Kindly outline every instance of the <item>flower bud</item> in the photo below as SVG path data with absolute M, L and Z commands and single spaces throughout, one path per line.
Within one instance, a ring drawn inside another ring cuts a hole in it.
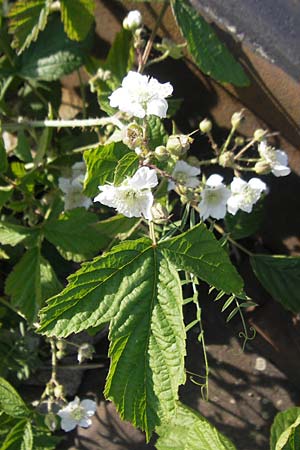
M 133 150 L 142 145 L 144 139 L 143 132 L 143 128 L 139 125 L 133 122 L 127 126 L 125 130 L 123 139 L 123 143 Z
M 211 131 L 212 127 L 212 123 L 209 119 L 205 118 L 199 124 L 199 128 L 202 133 L 209 133 Z
M 56 430 L 58 424 L 57 417 L 53 412 L 49 412 L 45 417 L 44 422 L 48 429 L 53 432 L 54 431 Z
M 236 112 L 232 115 L 231 120 L 231 124 L 234 129 L 237 129 L 240 125 L 244 118 L 243 111 L 239 111 L 241 112 Z
M 55 386 L 54 390 L 54 394 L 55 398 L 59 399 L 64 397 L 65 393 L 65 391 L 63 385 L 58 384 L 60 385 Z
M 159 203 L 155 203 L 152 207 L 151 210 L 152 218 L 153 222 L 157 224 L 161 224 L 166 222 L 168 221 L 170 217 L 168 213 L 168 211 L 164 206 Z
M 156 146 L 154 153 L 156 158 L 160 161 L 164 161 L 169 158 L 169 153 L 166 147 L 162 145 L 157 147 Z
M 254 140 L 260 142 L 264 140 L 266 134 L 266 130 L 261 129 L 257 129 L 257 131 L 256 129 L 253 135 Z
M 271 167 L 270 164 L 265 161 L 259 161 L 255 164 L 254 168 L 255 172 L 260 175 L 263 175 L 268 173 L 271 171 Z
M 177 134 L 178 135 L 173 135 L 169 136 L 166 147 L 168 151 L 172 154 L 176 156 L 182 156 L 188 151 L 190 147 L 190 143 L 193 141 L 189 136 L 185 135 L 181 135 Z
M 78 355 L 77 358 L 80 364 L 86 360 L 87 359 L 91 359 L 93 358 L 93 354 L 95 351 L 94 347 L 90 344 L 88 343 L 84 343 L 79 347 L 78 351 Z
M 234 141 L 235 143 L 235 145 L 240 146 L 244 145 L 245 141 L 245 138 L 241 136 L 237 136 Z
M 67 343 L 64 341 L 60 340 L 56 342 L 56 346 L 57 350 L 64 351 L 66 349 Z
M 142 17 L 141 13 L 137 10 L 132 10 L 134 11 L 130 11 L 123 21 L 123 28 L 127 30 L 133 31 L 140 27 L 142 24 Z
M 191 165 L 191 166 L 198 167 L 198 169 L 201 165 L 201 164 L 199 160 L 196 156 L 192 155 L 189 155 L 187 159 L 187 163 Z
M 228 150 L 220 155 L 218 160 L 219 164 L 223 167 L 233 167 L 234 165 L 234 154 Z
M 57 359 L 61 360 L 65 355 L 65 352 L 61 350 L 59 350 L 56 354 Z

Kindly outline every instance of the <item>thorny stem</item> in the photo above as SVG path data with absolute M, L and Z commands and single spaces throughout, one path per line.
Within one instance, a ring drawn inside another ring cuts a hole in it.
M 215 142 L 211 132 L 207 132 L 206 134 L 208 138 L 210 144 L 212 148 L 216 155 L 219 155 L 219 148 L 216 142 Z
M 29 120 L 24 119 L 20 117 L 17 122 L 6 123 L 2 123 L 2 130 L 14 130 L 20 128 L 24 128 L 28 127 L 35 128 L 42 128 L 46 127 L 53 128 L 70 128 L 81 127 L 79 128 L 90 127 L 105 126 L 111 123 L 121 129 L 123 125 L 120 120 L 115 117 L 107 117 L 90 119 L 60 120 Z
M 77 73 L 80 85 L 80 90 L 82 101 L 82 114 L 84 119 L 86 119 L 87 116 L 86 111 L 86 102 L 85 87 L 83 82 L 82 77 L 80 73 L 80 70 L 77 70 Z
M 154 27 L 152 31 L 149 39 L 147 43 L 139 65 L 138 70 L 139 73 L 143 73 L 143 71 L 146 65 L 153 45 L 155 37 L 160 25 L 164 15 L 168 7 L 168 2 L 165 2 L 161 10 Z
M 56 347 L 55 338 L 50 338 L 51 354 L 52 354 L 51 361 L 51 367 L 52 367 L 50 383 L 52 383 L 56 384 L 57 382 L 56 378 L 57 376 L 57 366 Z

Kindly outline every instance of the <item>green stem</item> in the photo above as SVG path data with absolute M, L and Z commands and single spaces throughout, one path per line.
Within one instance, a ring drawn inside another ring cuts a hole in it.
M 145 64 L 145 67 L 149 67 L 149 66 L 163 61 L 169 56 L 170 52 L 169 50 L 166 50 L 162 55 L 149 61 Z
M 154 224 L 151 220 L 148 221 L 149 225 L 149 235 L 153 243 L 153 247 L 154 246 L 156 247 L 157 244 L 155 235 Z
M 227 235 L 227 240 L 236 247 L 249 256 L 253 256 L 253 253 L 237 242 L 228 235 L 227 234 L 222 227 L 214 223 L 213 221 L 209 220 L 213 225 L 214 229 L 220 233 L 222 235 Z
M 86 102 L 85 87 L 83 83 L 82 76 L 81 78 L 80 70 L 77 70 L 77 73 L 80 85 L 80 91 L 83 105 L 82 110 L 82 114 L 84 119 L 86 119 L 87 115 L 86 108 Z

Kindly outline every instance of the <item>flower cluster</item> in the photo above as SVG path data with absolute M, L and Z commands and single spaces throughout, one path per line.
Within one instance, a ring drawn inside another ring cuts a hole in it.
M 82 188 L 86 170 L 84 162 L 76 162 L 72 167 L 72 174 L 70 178 L 61 177 L 58 179 L 58 183 L 59 187 L 64 194 L 64 210 L 70 210 L 79 207 L 85 207 L 87 210 L 92 203 L 91 200 L 82 194 Z
M 99 186 L 99 190 L 103 191 L 95 197 L 93 201 L 98 201 L 107 206 L 115 208 L 120 213 L 128 217 L 143 217 L 149 220 L 152 219 L 151 209 L 154 199 L 150 188 L 154 188 L 158 183 L 156 171 L 147 167 L 140 167 L 133 177 L 127 177 L 125 181 L 119 186 L 109 185 Z

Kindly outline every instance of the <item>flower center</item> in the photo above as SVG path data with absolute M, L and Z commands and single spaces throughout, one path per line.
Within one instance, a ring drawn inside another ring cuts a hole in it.
M 219 203 L 222 196 L 219 194 L 221 193 L 217 191 L 219 190 L 213 189 L 206 189 L 205 192 L 205 199 L 210 203 L 215 205 Z
M 85 409 L 81 406 L 77 406 L 70 414 L 71 418 L 75 420 L 75 421 L 79 421 L 85 417 Z
M 174 177 L 178 183 L 183 184 L 185 184 L 187 180 L 188 176 L 185 172 L 181 171 L 177 171 L 174 175 Z

